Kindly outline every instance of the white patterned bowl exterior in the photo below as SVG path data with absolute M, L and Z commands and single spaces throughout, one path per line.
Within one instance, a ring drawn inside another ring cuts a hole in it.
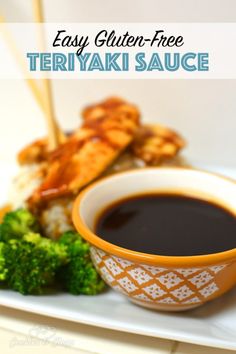
M 106 283 L 115 290 L 127 296 L 135 303 L 148 307 L 163 310 L 186 310 L 200 305 L 216 297 L 227 290 L 222 289 L 222 276 L 227 276 L 227 268 L 228 264 L 223 264 L 206 267 L 180 268 L 169 268 L 135 263 L 128 260 L 107 253 L 95 247 L 91 247 L 91 257 L 96 268 Z
M 162 256 L 137 252 L 119 247 L 103 240 L 93 232 L 98 213 L 107 206 L 120 199 L 137 194 L 155 191 L 181 193 L 186 195 L 201 197 L 209 201 L 216 200 L 236 214 L 236 184 L 228 179 L 205 172 L 191 169 L 173 168 L 153 168 L 149 169 L 137 170 L 115 175 L 96 182 L 85 189 L 76 199 L 73 209 L 73 220 L 76 228 L 91 245 L 91 254 L 94 264 L 106 283 L 114 289 L 128 296 L 132 301 L 141 305 L 157 309 L 170 310 L 183 310 L 198 306 L 224 293 L 236 284 L 236 249 L 214 254 L 196 256 L 180 257 Z

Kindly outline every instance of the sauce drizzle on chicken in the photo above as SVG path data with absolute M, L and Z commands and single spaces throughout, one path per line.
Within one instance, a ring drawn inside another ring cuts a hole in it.
M 136 165 L 159 165 L 169 161 L 174 161 L 180 149 L 184 147 L 185 143 L 181 136 L 177 133 L 170 129 L 160 125 L 139 125 L 140 113 L 136 106 L 116 97 L 112 97 L 100 103 L 89 106 L 83 110 L 82 114 L 83 122 L 81 127 L 66 136 L 66 141 L 53 151 L 48 150 L 47 139 L 38 140 L 24 148 L 18 155 L 18 160 L 21 165 L 29 165 L 34 164 L 38 165 L 41 172 L 42 181 L 33 193 L 28 200 L 28 206 L 32 209 L 37 209 L 52 200 L 66 196 L 73 197 L 79 190 L 102 174 L 117 169 L 113 166 L 119 165 L 118 171 L 120 168 L 120 161 L 125 161 L 125 166 L 129 166 L 134 169 Z M 113 168 L 108 169 L 112 164 Z M 127 156 L 123 160 L 122 156 Z
M 136 107 L 121 100 L 115 98 L 109 100 L 109 104 L 104 102 L 100 107 L 96 105 L 90 108 L 84 113 L 85 117 L 84 123 L 81 128 L 69 137 L 65 143 L 61 145 L 51 153 L 48 154 L 48 171 L 42 184 L 35 192 L 29 200 L 30 203 L 36 203 L 53 198 L 65 195 L 77 193 L 83 187 L 101 174 L 132 141 L 139 125 L 139 119 L 140 113 Z

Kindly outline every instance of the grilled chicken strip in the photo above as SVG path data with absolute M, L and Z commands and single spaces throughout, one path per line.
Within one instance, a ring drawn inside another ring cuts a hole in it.
M 84 111 L 85 119 L 82 127 L 69 137 L 65 143 L 61 145 L 48 156 L 48 169 L 47 174 L 42 184 L 33 194 L 28 202 L 33 204 L 46 200 L 65 195 L 77 193 L 80 189 L 100 175 L 132 141 L 139 125 L 139 112 L 136 107 L 122 100 L 116 98 L 112 98 L 100 104 L 89 107 Z
M 137 130 L 135 134 L 134 139 L 131 145 L 131 153 L 128 157 L 126 153 L 126 160 L 130 160 L 130 165 L 135 163 L 131 160 L 138 158 L 148 165 L 160 165 L 164 161 L 170 160 L 176 156 L 180 149 L 182 149 L 185 145 L 185 141 L 179 134 L 172 130 L 161 125 L 141 125 Z M 123 102 L 120 98 L 111 98 L 98 105 L 88 107 L 82 112 L 82 116 L 85 121 L 90 121 L 103 115 L 104 110 L 111 112 Z M 132 114 L 134 107 L 130 106 L 125 108 Z
M 17 158 L 18 162 L 20 165 L 24 165 L 36 163 L 39 163 L 46 160 L 48 156 L 48 142 L 46 138 L 42 138 L 37 140 L 32 143 L 31 143 L 26 146 L 18 153 Z
M 164 161 L 174 158 L 180 150 L 185 146 L 185 142 L 181 136 L 172 130 L 166 127 L 159 125 L 142 125 L 137 131 L 134 139 L 131 145 L 131 150 L 135 156 L 139 158 L 144 161 L 148 165 L 158 165 Z
M 124 110 L 127 116 L 129 114 L 133 115 L 137 114 L 137 110 L 136 106 L 130 105 L 120 98 L 116 97 L 111 97 L 100 103 L 86 107 L 82 112 L 82 117 L 85 121 L 89 121 L 96 120 L 101 117 L 108 114 L 115 110 L 122 112 Z M 26 146 L 18 153 L 17 158 L 19 165 L 27 165 L 36 163 L 37 164 L 42 162 L 48 160 L 50 154 L 48 148 L 48 143 L 47 138 L 41 138 L 31 143 Z M 66 137 L 69 138 L 69 136 L 67 133 Z

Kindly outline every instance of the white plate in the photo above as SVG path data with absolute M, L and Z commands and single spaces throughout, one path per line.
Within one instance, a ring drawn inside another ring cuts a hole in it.
M 236 288 L 222 297 L 212 302 L 192 311 L 183 313 L 166 313 L 156 312 L 138 307 L 131 303 L 124 297 L 110 290 L 107 293 L 92 297 L 86 296 L 73 296 L 66 294 L 61 294 L 46 296 L 23 296 L 12 291 L 0 290 L 0 305 L 6 306 L 26 311 L 53 317 L 116 330 L 169 339 L 227 349 L 236 350 Z M 1 164 L 0 204 L 6 200 L 6 190 L 10 177 L 15 169 L 14 167 Z M 217 171 L 236 178 L 236 170 L 217 168 L 213 166 L 208 166 L 208 169 Z

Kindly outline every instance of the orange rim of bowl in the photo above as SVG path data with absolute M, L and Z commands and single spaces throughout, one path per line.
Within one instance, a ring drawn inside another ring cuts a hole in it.
M 163 265 L 171 267 L 207 266 L 208 265 L 218 264 L 224 262 L 229 262 L 236 261 L 236 248 L 221 252 L 209 254 L 189 256 L 167 256 L 144 253 L 128 249 L 115 245 L 104 240 L 91 231 L 83 221 L 79 213 L 79 209 L 81 202 L 88 192 L 98 185 L 103 183 L 106 180 L 108 180 L 120 175 L 129 174 L 143 170 L 168 169 L 168 170 L 179 169 L 188 171 L 191 170 L 203 173 L 221 178 L 231 182 L 231 183 L 235 184 L 234 180 L 216 173 L 209 172 L 201 169 L 180 167 L 153 167 L 149 168 L 145 167 L 143 168 L 121 172 L 114 175 L 103 177 L 87 186 L 76 198 L 73 205 L 72 218 L 75 228 L 88 243 L 104 251 L 109 254 L 117 256 L 137 263 L 141 263 L 153 265 Z

